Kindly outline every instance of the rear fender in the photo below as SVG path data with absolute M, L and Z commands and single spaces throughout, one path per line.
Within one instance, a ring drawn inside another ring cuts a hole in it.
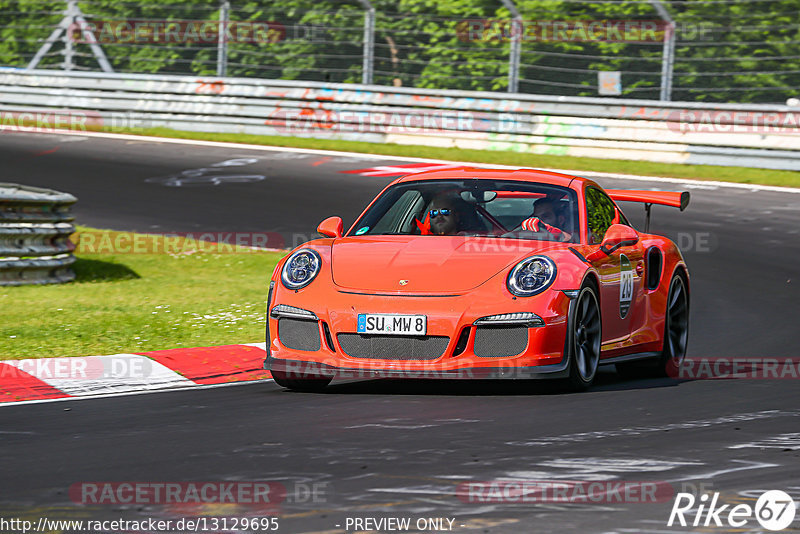
M 680 250 L 674 242 L 665 237 L 648 235 L 642 240 L 642 244 L 646 250 L 652 247 L 656 247 L 661 251 L 663 259 L 663 265 L 660 279 L 658 287 L 649 291 L 663 291 L 665 295 L 668 290 L 669 283 L 678 269 L 682 269 L 686 279 L 688 290 L 689 274 L 684 259 Z M 666 291 L 663 290 L 666 286 Z

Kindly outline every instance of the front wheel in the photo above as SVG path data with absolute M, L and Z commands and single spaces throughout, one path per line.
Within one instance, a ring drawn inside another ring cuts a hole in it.
M 587 285 L 580 292 L 576 300 L 573 321 L 569 332 L 570 338 L 569 383 L 572 390 L 581 391 L 589 388 L 595 379 L 600 357 L 602 328 L 600 309 L 595 289 L 592 285 Z

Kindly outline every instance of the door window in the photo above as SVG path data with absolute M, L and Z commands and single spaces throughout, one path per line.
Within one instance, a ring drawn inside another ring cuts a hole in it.
M 612 200 L 604 193 L 598 189 L 590 186 L 586 191 L 587 222 L 588 228 L 588 242 L 591 244 L 601 243 L 607 230 L 613 223 L 616 216 L 616 208 Z

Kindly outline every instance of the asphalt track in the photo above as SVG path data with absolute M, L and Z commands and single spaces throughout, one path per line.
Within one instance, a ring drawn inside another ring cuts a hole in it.
M 268 383 L 200 390 L 0 407 L 0 516 L 7 518 L 149 518 L 266 513 L 241 508 L 176 509 L 159 505 L 76 506 L 67 493 L 72 484 L 87 481 L 270 481 L 283 483 L 291 494 L 277 509 L 282 532 L 344 532 L 347 518 L 409 517 L 453 519 L 453 532 L 689 532 L 702 527 L 666 527 L 673 500 L 656 503 L 615 502 L 582 504 L 466 502 L 455 495 L 458 484 L 498 479 L 664 481 L 677 490 L 719 492 L 722 504 L 753 503 L 760 490 L 783 489 L 800 502 L 800 394 L 797 380 L 623 380 L 605 371 L 591 392 L 564 395 L 549 384 L 379 381 L 335 385 L 323 394 L 293 393 Z M 77 222 L 95 227 L 143 231 L 267 231 L 281 233 L 287 241 L 313 235 L 316 224 L 327 215 L 341 215 L 347 225 L 389 180 L 338 172 L 396 163 L 353 156 L 348 158 L 51 135 L 5 134 L 0 137 L 1 180 L 53 188 L 75 193 Z M 687 212 L 654 207 L 652 230 L 668 235 L 681 245 L 693 278 L 689 358 L 723 357 L 798 358 L 797 311 L 800 300 L 800 195 L 695 185 Z M 606 188 L 685 188 L 677 185 L 599 179 Z M 760 531 L 757 521 L 742 529 L 708 527 L 704 532 Z M 640 208 L 623 206 L 636 224 L 642 220 Z M 318 493 L 313 500 L 303 491 L 315 483 Z

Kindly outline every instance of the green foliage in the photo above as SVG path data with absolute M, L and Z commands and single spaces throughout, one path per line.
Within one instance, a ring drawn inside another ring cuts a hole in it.
M 591 232 L 590 242 L 598 243 L 602 241 L 607 230 L 613 222 L 615 214 L 612 202 L 602 193 L 598 190 L 593 188 L 588 188 L 586 192 L 588 227 Z
M 752 102 L 782 102 L 795 95 L 800 82 L 800 0 L 766 0 L 758 2 L 720 2 L 713 0 L 667 1 L 669 12 L 677 24 L 673 100 Z M 513 16 L 499 0 L 371 0 L 375 10 L 374 83 L 409 87 L 504 91 L 507 87 Z M 227 75 L 232 76 L 353 83 L 362 82 L 365 11 L 357 0 L 281 0 L 275 1 L 231 0 L 230 22 L 270 22 L 270 39 L 236 39 L 228 43 Z M 588 39 L 546 39 L 525 33 L 521 44 L 520 93 L 597 96 L 597 71 L 622 71 L 623 97 L 658 99 L 661 79 L 663 45 L 659 40 L 643 42 Z M 217 39 L 163 43 L 118 41 L 113 38 L 100 43 L 116 71 L 213 75 L 217 72 Z M 0 66 L 25 67 L 61 18 L 66 5 L 63 0 L 0 0 Z M 655 22 L 661 19 L 649 1 L 611 2 L 562 0 L 515 0 L 527 30 L 556 22 L 625 21 Z M 128 2 L 94 0 L 77 3 L 90 21 L 206 21 L 213 30 L 219 17 L 219 0 L 187 0 Z M 86 43 L 75 43 L 77 69 L 98 69 Z M 64 60 L 62 43 L 57 43 L 39 66 L 58 69 Z

